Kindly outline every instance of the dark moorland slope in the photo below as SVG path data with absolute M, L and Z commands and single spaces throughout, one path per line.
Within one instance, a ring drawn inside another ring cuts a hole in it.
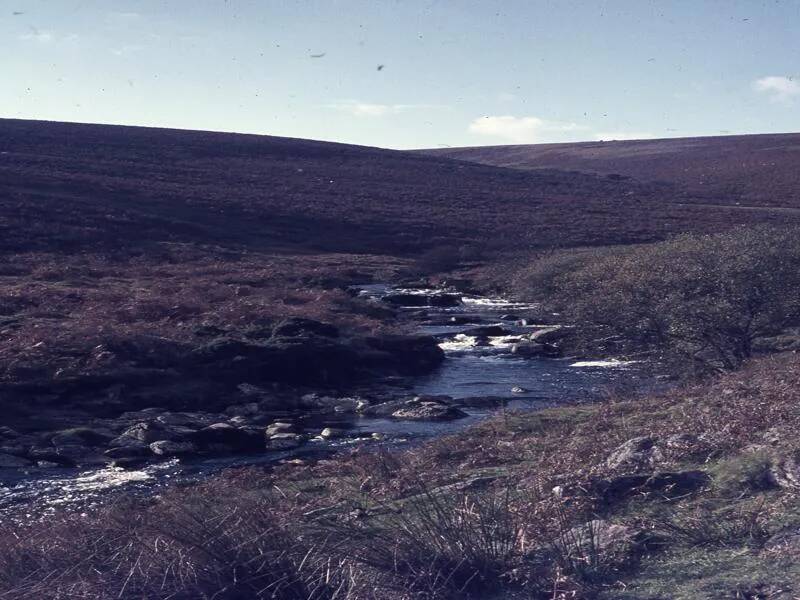
M 660 181 L 676 184 L 698 201 L 714 204 L 739 204 L 743 206 L 771 206 L 800 207 L 800 133 L 597 142 L 498 146 L 425 150 L 427 155 L 455 158 L 484 164 L 522 169 L 570 169 L 585 173 L 618 174 L 649 182 Z
M 460 163 L 449 159 L 339 144 L 260 136 L 92 125 L 0 120 L 0 245 L 4 251 L 96 251 L 112 253 L 164 243 L 214 244 L 260 251 L 330 251 L 397 255 L 437 246 L 501 239 L 502 246 L 609 244 L 653 240 L 684 229 L 718 229 L 733 222 L 769 219 L 771 215 L 734 215 L 676 205 L 687 200 L 669 184 L 652 184 L 552 169 L 538 169 L 532 172 Z

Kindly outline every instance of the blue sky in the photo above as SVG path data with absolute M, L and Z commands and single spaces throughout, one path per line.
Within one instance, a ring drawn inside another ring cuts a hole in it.
M 800 1 L 628 0 L 609 1 L 303 0 L 173 0 L 151 1 L 73 0 L 0 0 L 0 117 L 142 125 L 247 132 L 405 148 L 800 131 Z

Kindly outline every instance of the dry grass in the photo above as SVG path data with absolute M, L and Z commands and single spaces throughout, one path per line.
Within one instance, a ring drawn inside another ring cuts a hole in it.
M 665 453 L 655 469 L 707 468 L 712 475 L 724 471 L 728 462 L 768 438 L 768 453 L 788 452 L 797 447 L 800 358 L 790 355 L 754 362 L 741 372 L 652 398 L 506 416 L 455 436 L 402 452 L 357 451 L 302 466 L 286 464 L 266 474 L 256 469 L 233 472 L 188 489 L 177 488 L 147 504 L 108 508 L 84 518 L 57 517 L 46 523 L 5 530 L 0 537 L 0 598 L 104 598 L 267 597 L 276 589 L 285 598 L 371 598 L 375 588 L 386 598 L 484 598 L 490 589 L 518 589 L 537 598 L 582 598 L 635 573 L 637 560 L 604 554 L 599 548 L 575 538 L 575 527 L 595 520 L 600 509 L 589 492 L 592 481 L 616 476 L 604 460 L 623 440 L 645 434 L 663 438 L 674 433 L 695 433 L 702 441 L 698 451 Z M 708 553 L 757 547 L 788 518 L 789 497 L 783 491 L 754 496 L 732 496 L 728 489 L 703 491 L 698 497 L 624 504 L 603 517 L 649 531 L 667 547 L 687 546 Z M 565 492 L 559 497 L 549 491 L 558 484 Z M 74 548 L 88 548 L 76 556 Z
M 347 327 L 350 331 L 373 331 L 387 327 L 386 314 L 376 314 L 373 308 L 350 297 L 342 288 L 349 284 L 396 272 L 404 263 L 379 257 L 242 255 L 222 260 L 185 248 L 171 248 L 169 260 L 154 263 L 131 260 L 119 262 L 91 256 L 69 258 L 37 255 L 17 255 L 8 262 L 16 268 L 13 275 L 0 275 L 2 294 L 0 298 L 0 381 L 22 381 L 38 377 L 60 377 L 102 371 L 125 357 L 115 357 L 107 345 L 133 343 L 142 339 L 197 343 L 203 339 L 197 335 L 204 328 L 213 327 L 234 332 L 289 316 L 316 318 Z

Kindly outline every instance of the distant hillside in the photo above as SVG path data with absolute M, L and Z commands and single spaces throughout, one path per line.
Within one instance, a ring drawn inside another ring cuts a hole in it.
M 244 248 L 253 251 L 415 254 L 427 248 L 491 242 L 498 247 L 605 244 L 653 240 L 686 229 L 716 230 L 738 222 L 777 219 L 776 215 L 712 210 L 685 206 L 687 199 L 671 182 L 657 184 L 554 169 L 521 170 L 453 161 L 441 152 L 436 156 L 276 137 L 127 127 L 10 120 L 0 120 L 0 252 L 140 252 L 166 242 Z M 613 148 L 634 164 L 641 164 L 640 154 L 624 148 L 652 148 L 643 164 L 655 169 L 659 160 L 685 161 L 679 153 L 656 153 L 652 142 L 599 145 L 501 148 L 449 151 L 450 155 L 521 165 L 527 156 L 569 156 L 579 148 Z M 624 171 L 625 159 L 606 161 L 601 171 Z M 564 161 L 560 168 L 574 169 L 583 164 Z M 506 157 L 508 152 L 519 152 L 516 161 Z
M 661 181 L 679 185 L 683 191 L 697 200 L 723 204 L 764 205 L 800 207 L 800 133 L 622 141 L 500 146 L 438 149 L 421 151 L 431 156 L 455 158 L 483 164 L 523 169 L 553 168 L 575 170 L 587 173 L 620 174 L 645 182 Z

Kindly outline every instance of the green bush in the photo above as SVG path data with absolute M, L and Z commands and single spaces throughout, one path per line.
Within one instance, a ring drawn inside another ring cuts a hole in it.
M 590 345 L 597 340 L 615 340 L 625 351 L 648 352 L 665 358 L 685 360 L 705 370 L 734 370 L 752 355 L 754 339 L 777 334 L 800 319 L 800 236 L 796 230 L 759 228 L 742 228 L 715 235 L 684 235 L 670 241 L 636 247 L 620 254 L 598 255 L 572 271 L 558 276 L 552 298 L 577 325 L 583 339 Z

